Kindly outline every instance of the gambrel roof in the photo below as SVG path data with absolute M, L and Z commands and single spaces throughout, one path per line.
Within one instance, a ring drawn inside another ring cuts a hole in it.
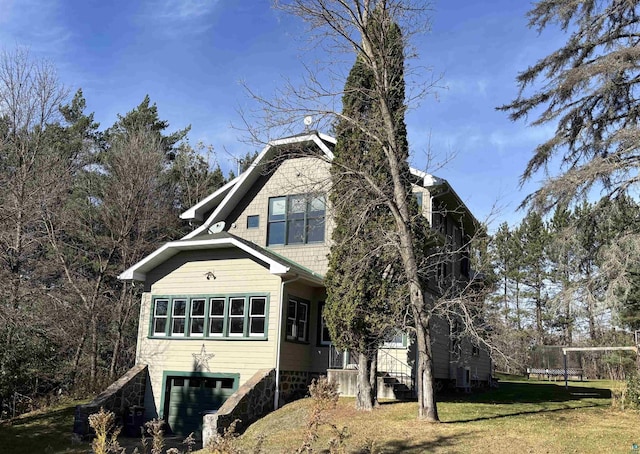
M 204 223 L 184 238 L 191 238 L 201 233 L 211 226 L 218 222 L 223 221 L 261 175 L 262 165 L 275 155 L 278 150 L 294 145 L 315 144 L 320 154 L 330 162 L 333 158 L 332 149 L 336 142 L 335 138 L 315 131 L 272 141 L 267 144 L 246 171 L 238 177 L 225 185 L 211 195 L 180 215 L 181 219 Z M 428 188 L 444 185 L 453 193 L 461 206 L 465 206 L 446 180 L 416 169 L 410 168 L 411 173 L 418 179 L 423 187 Z M 214 210 L 205 221 L 202 214 Z
M 224 221 L 262 175 L 266 165 L 281 151 L 287 151 L 293 147 L 310 148 L 317 155 L 329 161 L 333 159 L 333 148 L 336 142 L 333 137 L 314 131 L 272 141 L 265 146 L 247 170 L 180 215 L 181 218 L 200 225 L 180 240 L 167 243 L 119 275 L 119 279 L 127 281 L 144 281 L 146 273 L 181 251 L 211 249 L 227 247 L 238 247 L 268 265 L 272 274 L 284 275 L 292 271 L 313 283 L 323 282 L 321 276 L 270 250 L 226 232 L 212 233 L 211 226 Z M 464 222 L 471 226 L 478 224 L 464 204 L 447 181 L 411 167 L 411 172 L 417 183 L 426 188 L 441 188 L 438 197 L 446 197 L 466 211 L 471 222 Z

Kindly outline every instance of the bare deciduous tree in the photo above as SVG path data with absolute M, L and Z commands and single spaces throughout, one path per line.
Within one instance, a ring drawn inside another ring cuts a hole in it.
M 260 101 L 265 113 L 258 122 L 246 120 L 251 132 L 278 129 L 278 134 L 293 124 L 300 124 L 301 119 L 311 113 L 314 117 L 314 127 L 332 125 L 337 120 L 350 124 L 360 132 L 364 140 L 380 149 L 386 177 L 379 181 L 358 170 L 345 168 L 344 172 L 356 172 L 367 185 L 367 193 L 373 193 L 389 213 L 393 228 L 389 237 L 397 254 L 409 302 L 407 307 L 414 325 L 418 353 L 417 374 L 419 401 L 419 417 L 429 421 L 438 421 L 438 416 L 434 392 L 431 320 L 435 303 L 431 292 L 427 291 L 426 276 L 423 272 L 424 230 L 415 227 L 416 211 L 412 208 L 411 177 L 408 162 L 409 155 L 405 132 L 399 129 L 407 103 L 429 91 L 438 81 L 428 81 L 412 88 L 409 98 L 395 96 L 398 91 L 404 91 L 406 72 L 389 71 L 394 67 L 404 67 L 404 62 L 396 59 L 407 57 L 410 37 L 428 27 L 428 5 L 419 1 L 381 0 L 328 1 L 324 0 L 292 0 L 277 2 L 277 7 L 300 17 L 307 23 L 314 38 L 319 38 L 333 51 L 347 51 L 352 59 L 357 56 L 370 73 L 372 83 L 366 95 L 377 113 L 375 122 L 363 124 L 360 119 L 341 112 L 335 107 L 340 96 L 344 95 L 343 86 L 345 78 L 340 76 L 333 80 L 340 88 L 334 89 L 326 78 L 308 68 L 306 83 L 300 88 L 288 84 L 272 102 L 253 94 Z M 389 24 L 398 24 L 401 31 L 400 43 L 391 36 L 397 32 Z M 378 25 L 371 26 L 371 18 L 378 13 L 382 18 Z M 334 67 L 328 64 L 329 73 Z M 400 53 L 394 48 L 400 45 Z
M 45 236 L 37 215 L 42 205 L 49 203 L 59 183 L 53 168 L 66 165 L 69 158 L 64 149 L 55 140 L 55 128 L 49 126 L 59 119 L 58 106 L 66 100 L 67 92 L 58 79 L 55 69 L 48 62 L 34 59 L 25 48 L 12 51 L 0 51 L 0 188 L 0 296 L 0 368 L 4 369 L 5 359 L 19 351 L 15 343 L 16 337 L 21 335 L 26 342 L 35 338 L 24 333 L 29 330 L 47 329 L 36 320 L 37 307 L 40 302 L 41 284 L 35 271 L 43 257 L 42 243 Z M 0 376 L 14 376 L 18 372 L 1 371 Z M 24 358 L 24 363 L 34 359 L 32 355 Z

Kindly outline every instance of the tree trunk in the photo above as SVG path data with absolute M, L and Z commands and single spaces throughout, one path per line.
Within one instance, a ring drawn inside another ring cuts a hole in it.
M 567 345 L 572 346 L 572 332 L 571 309 L 571 301 L 567 298 L 565 305 L 565 341 Z
M 109 372 L 110 379 L 115 379 L 117 373 L 120 356 L 120 352 L 123 346 L 122 341 L 124 337 L 124 328 L 129 319 L 132 304 L 131 303 L 132 297 L 130 287 L 126 283 L 122 283 L 118 307 L 117 306 L 116 336 L 113 342 L 113 350 Z
M 98 349 L 97 317 L 95 313 L 92 313 L 90 323 L 90 341 L 91 339 L 90 348 L 90 385 L 92 390 L 97 384 L 97 371 Z
M 418 362 L 416 375 L 418 383 L 418 392 L 419 418 L 431 422 L 438 422 L 439 419 L 435 397 L 433 369 L 433 361 L 429 325 L 429 321 L 422 317 L 420 317 L 416 327 L 417 334 L 416 338 L 418 346 Z
M 504 314 L 505 326 L 509 326 L 510 325 L 509 320 L 509 311 L 508 290 L 508 281 L 505 275 L 504 284 L 504 291 L 503 295 L 504 305 Z
M 366 354 L 362 353 L 358 353 L 358 369 L 356 389 L 356 398 L 355 405 L 357 410 L 371 411 L 373 409 L 372 392 L 370 383 L 369 368 L 370 361 Z
M 77 375 L 82 354 L 87 337 L 87 332 L 84 330 L 75 352 L 73 362 L 73 367 L 71 373 L 71 388 L 75 387 Z
M 522 331 L 521 315 L 520 310 L 520 303 L 519 299 L 520 293 L 519 282 L 516 282 L 516 296 L 515 300 L 516 306 L 516 311 L 517 327 L 519 331 Z
M 375 408 L 379 406 L 378 397 L 378 378 L 377 374 L 378 370 L 378 351 L 379 350 L 375 349 L 372 355 L 372 359 L 370 363 L 370 372 L 369 379 L 371 390 L 372 404 Z

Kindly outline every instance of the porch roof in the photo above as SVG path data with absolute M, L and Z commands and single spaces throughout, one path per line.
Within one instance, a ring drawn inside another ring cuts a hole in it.
M 279 275 L 284 277 L 295 276 L 315 286 L 322 286 L 324 282 L 323 276 L 310 270 L 295 262 L 258 245 L 254 243 L 225 232 L 221 232 L 213 234 L 203 234 L 190 238 L 166 243 L 155 251 L 119 275 L 118 279 L 125 281 L 145 281 L 147 273 L 181 251 L 221 249 L 232 247 L 242 250 L 263 263 L 268 267 L 271 274 Z

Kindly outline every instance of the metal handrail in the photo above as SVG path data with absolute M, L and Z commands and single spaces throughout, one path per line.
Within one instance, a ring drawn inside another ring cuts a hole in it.
M 382 373 L 394 378 L 409 388 L 413 392 L 415 392 L 415 384 L 413 374 L 413 370 L 411 366 L 391 354 L 383 348 L 378 350 L 378 372 Z M 338 350 L 333 344 L 329 349 L 329 369 L 357 369 L 357 355 L 350 351 L 348 357 L 344 357 L 347 352 Z
M 378 371 L 385 373 L 396 378 L 400 382 L 409 387 L 411 391 L 415 391 L 414 377 L 412 373 L 408 373 L 404 372 L 414 370 L 407 364 L 383 349 L 378 349 Z M 391 367 L 382 368 L 380 363 L 388 365 L 391 364 Z M 380 360 L 384 357 L 384 362 Z

